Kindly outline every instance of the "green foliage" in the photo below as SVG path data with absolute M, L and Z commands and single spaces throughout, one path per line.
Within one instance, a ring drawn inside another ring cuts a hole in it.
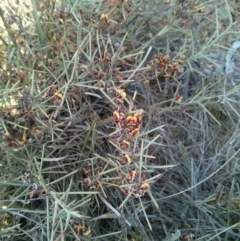
M 239 63 L 238 48 L 230 48 L 238 39 L 239 5 L 225 1 L 173 1 L 121 0 L 71 1 L 31 0 L 17 4 L 12 1 L 0 4 L 0 129 L 1 133 L 0 158 L 0 240 L 133 240 L 239 240 L 239 115 L 239 71 L 236 67 Z M 231 53 L 230 61 L 233 71 L 226 74 L 225 63 L 227 53 Z

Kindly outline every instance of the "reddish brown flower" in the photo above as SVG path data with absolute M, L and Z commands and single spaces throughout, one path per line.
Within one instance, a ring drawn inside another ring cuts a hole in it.
M 128 154 L 125 154 L 124 157 L 124 162 L 128 164 L 130 164 L 132 161 Z
M 100 20 L 102 20 L 106 22 L 107 24 L 109 22 L 109 18 L 108 14 L 103 14 L 105 13 L 101 14 Z
M 61 93 L 57 92 L 54 94 L 56 99 L 58 100 L 56 101 L 60 101 L 63 97 L 63 95 Z
M 133 137 L 137 136 L 139 132 L 139 128 L 134 128 L 136 129 L 131 130 L 128 134 L 132 136 Z
M 127 150 L 129 148 L 130 144 L 130 142 L 125 140 L 123 140 L 121 144 L 120 142 L 120 148 L 123 150 Z
M 128 125 L 133 125 L 133 126 L 137 125 L 137 123 L 138 121 L 136 116 L 127 116 L 126 120 Z
M 142 190 L 143 195 L 149 190 L 150 186 L 148 183 L 143 183 L 140 188 L 141 192 Z
M 120 120 L 120 113 L 118 111 L 114 111 L 113 114 L 113 118 L 115 122 L 119 122 Z

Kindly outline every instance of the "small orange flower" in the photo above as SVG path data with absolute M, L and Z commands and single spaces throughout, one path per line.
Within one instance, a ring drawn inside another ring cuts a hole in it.
M 180 104 L 183 100 L 183 96 L 178 94 L 177 94 L 176 99 Z
M 129 141 L 123 140 L 121 144 L 120 143 L 120 148 L 123 150 L 125 150 L 129 148 L 130 144 L 130 142 Z
M 58 102 L 59 101 L 63 98 L 63 97 L 61 93 L 57 92 L 54 94 Z
M 137 123 L 137 117 L 135 116 L 127 116 L 126 120 L 129 126 L 130 125 L 134 125 L 134 127 Z
M 117 102 L 121 104 L 125 103 L 124 102 L 124 98 L 125 99 L 127 95 L 124 89 L 116 89 L 116 94 Z
M 127 178 L 130 183 L 135 181 L 136 177 L 137 171 L 133 170 L 131 171 L 130 171 Z M 138 175 L 137 176 L 138 178 Z
M 126 98 L 126 93 L 124 89 L 117 89 L 116 92 L 117 98 L 124 98 L 122 99 Z
M 79 224 L 75 224 L 74 227 L 74 228 L 79 234 L 83 234 L 85 236 L 89 235 L 91 233 L 91 229 L 89 227 L 85 227 L 85 226 Z
M 120 125 L 123 126 L 125 125 L 125 117 L 124 113 L 116 111 L 114 111 L 113 114 L 113 120 L 116 122 L 120 122 Z
M 143 183 L 140 187 L 137 192 L 133 194 L 134 196 L 138 198 L 144 196 L 147 191 L 149 190 L 150 186 L 148 183 Z
M 204 12 L 204 8 L 202 6 L 198 5 L 196 6 L 194 6 L 194 11 L 198 12 L 199 13 L 203 13 Z
M 115 122 L 119 122 L 120 120 L 120 113 L 118 111 L 114 111 L 113 114 L 113 118 Z
M 146 191 L 149 190 L 150 186 L 148 183 L 143 183 L 140 188 L 143 192 L 144 193 L 148 192 Z
M 124 157 L 124 162 L 128 164 L 130 164 L 132 161 L 128 154 L 125 154 Z
M 142 110 L 140 110 L 133 115 L 136 117 L 137 117 L 138 123 L 141 124 L 142 122 L 142 120 L 144 115 L 144 111 Z
M 23 36 L 19 33 L 18 32 L 15 36 L 15 38 L 17 42 L 19 45 L 23 45 L 25 42 L 25 40 Z
M 150 80 L 148 79 L 147 78 L 144 82 L 145 85 L 150 85 Z
M 10 141 L 8 144 L 9 147 L 11 147 L 15 148 L 19 146 L 19 143 L 15 141 Z
M 167 73 L 162 76 L 166 79 L 167 79 L 171 78 L 171 74 Z
M 141 182 L 142 181 L 146 180 L 146 175 L 143 171 L 140 175 L 140 172 L 133 170 L 131 170 L 128 174 L 127 179 L 129 183 L 134 182 L 138 182 L 140 178 Z
M 109 18 L 108 14 L 103 14 L 105 13 L 101 14 L 100 20 L 104 20 L 107 24 L 109 22 Z
M 129 132 L 129 136 L 130 135 L 133 137 L 137 136 L 139 132 L 139 128 L 137 128 L 133 129 L 133 130 Z

